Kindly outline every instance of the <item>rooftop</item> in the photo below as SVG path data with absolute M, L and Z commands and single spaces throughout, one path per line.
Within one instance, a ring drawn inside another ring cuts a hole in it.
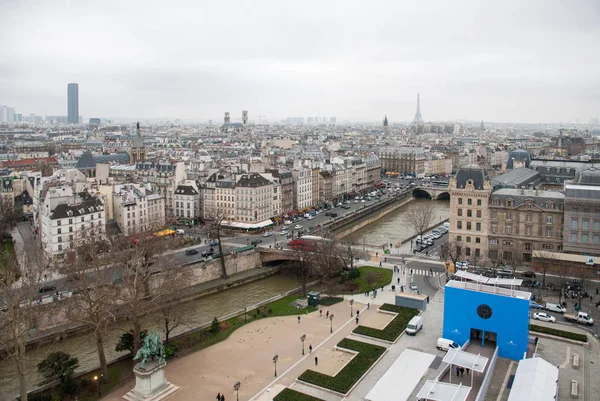
M 450 280 L 446 285 L 446 287 L 455 288 L 473 291 L 499 295 L 515 298 L 519 298 L 527 300 L 530 300 L 532 294 L 529 292 L 517 290 L 513 288 L 506 288 L 498 286 L 487 285 L 480 282 L 475 283 L 467 281 L 462 281 Z

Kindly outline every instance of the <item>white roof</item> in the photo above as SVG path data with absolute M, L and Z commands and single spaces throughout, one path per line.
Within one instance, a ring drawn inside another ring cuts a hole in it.
M 466 368 L 482 373 L 484 372 L 488 361 L 488 358 L 480 355 L 467 352 L 460 350 L 450 348 L 445 356 L 444 355 L 443 362 L 444 362 Z
M 496 286 L 488 285 L 480 283 L 475 283 L 467 281 L 450 280 L 446 285 L 446 287 L 457 288 L 474 291 L 506 296 L 523 299 L 530 300 L 532 295 L 530 292 L 517 290 L 513 288 L 507 288 Z
M 523 359 L 519 362 L 514 381 L 509 396 L 508 401 L 555 401 L 557 393 L 558 368 L 538 356 L 533 358 Z
M 466 400 L 471 389 L 471 387 L 460 385 L 462 384 L 453 384 L 431 380 L 427 380 L 417 395 L 417 399 L 421 400 L 442 401 L 464 401 Z
M 366 400 L 373 401 L 401 401 L 408 400 L 411 394 L 421 379 L 427 372 L 430 365 L 436 357 L 434 355 L 409 349 L 405 349 L 378 381 L 365 397 Z
M 236 228 L 249 229 L 254 229 L 266 227 L 271 225 L 274 223 L 269 219 L 262 222 L 256 223 L 246 223 L 238 222 L 222 221 L 221 225 L 223 226 Z
M 489 278 L 485 276 L 476 274 L 461 270 L 460 270 L 455 273 L 455 276 L 459 277 L 484 284 L 493 285 L 519 286 L 522 284 L 523 279 L 513 278 Z

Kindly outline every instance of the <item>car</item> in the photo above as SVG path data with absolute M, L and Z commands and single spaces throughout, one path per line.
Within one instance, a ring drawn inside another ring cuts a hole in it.
M 536 273 L 533 271 L 526 271 L 522 273 L 522 277 L 530 278 L 534 278 L 536 277 Z
M 250 242 L 251 245 L 256 245 L 263 242 L 262 241 L 261 239 L 260 239 L 256 239 Z
M 359 202 L 364 203 L 366 202 L 366 201 L 364 199 Z
M 287 230 L 282 230 L 278 233 L 281 235 L 286 235 L 290 232 Z
M 347 200 L 343 203 L 347 205 L 348 204 L 350 204 L 350 200 Z
M 341 207 L 342 205 L 341 201 L 340 203 L 337 203 L 336 207 Z
M 282 228 L 282 230 L 288 230 L 289 228 L 289 226 L 288 225 L 284 225 Z
M 410 284 L 410 289 L 414 291 L 417 291 L 418 289 L 418 287 L 416 283 L 412 282 Z
M 54 286 L 43 286 L 39 288 L 38 292 L 41 294 L 49 292 L 52 292 L 56 290 L 56 287 Z
M 185 254 L 189 256 L 190 255 L 198 254 L 199 253 L 197 249 L 187 249 L 185 252 Z
M 350 205 L 346 205 L 342 206 L 342 208 L 347 210 L 351 208 Z
M 300 230 L 304 228 L 300 225 L 298 224 L 293 227 L 295 228 L 293 229 Z
M 433 241 L 430 239 L 429 238 L 426 242 L 427 246 L 431 246 L 433 245 Z
M 202 257 L 208 257 L 212 255 L 214 255 L 214 250 L 212 249 L 208 249 L 210 250 L 203 251 L 201 254 Z
M 338 217 L 338 214 L 336 213 L 331 213 L 331 215 L 329 216 L 334 217 Z
M 312 215 L 308 215 L 310 216 L 306 217 L 307 220 L 312 220 L 314 217 Z
M 267 231 L 268 232 L 263 233 L 263 237 L 268 237 L 272 236 L 272 233 Z
M 541 305 L 533 301 L 530 301 L 530 305 L 529 307 L 533 309 L 543 309 L 545 308 Z
M 327 212 L 326 211 L 325 216 L 331 216 L 332 214 L 332 212 Z
M 353 202 L 356 204 L 360 203 L 360 202 L 358 199 Z
M 468 269 L 468 262 L 464 261 L 458 261 L 455 263 L 455 267 L 459 269 L 466 270 Z
M 553 316 L 543 312 L 537 312 L 539 313 L 534 313 L 533 318 L 533 319 L 542 321 L 555 323 L 556 322 L 556 318 Z

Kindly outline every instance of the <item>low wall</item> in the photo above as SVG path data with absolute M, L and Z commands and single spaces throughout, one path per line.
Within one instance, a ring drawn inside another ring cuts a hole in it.
M 355 213 L 348 218 L 341 221 L 336 221 L 327 227 L 334 233 L 337 238 L 342 238 L 364 227 L 369 224 L 378 220 L 393 211 L 405 205 L 414 199 L 410 194 L 406 194 L 399 199 L 397 198 L 387 201 L 381 205 L 377 204 Z
M 497 346 L 492 357 L 489 362 L 484 379 L 483 380 L 476 398 L 475 401 L 484 401 L 486 398 L 487 392 L 493 375 L 496 362 L 498 358 L 498 352 L 499 348 Z

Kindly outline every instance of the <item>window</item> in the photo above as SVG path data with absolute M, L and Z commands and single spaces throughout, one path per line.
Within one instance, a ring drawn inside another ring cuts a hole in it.
M 62 245 L 59 244 L 58 247 L 58 251 L 62 251 L 63 248 Z
M 552 229 L 550 228 L 546 228 L 546 237 L 550 238 L 551 236 L 552 238 Z
M 458 209 L 457 214 L 457 215 L 462 217 L 463 216 L 462 209 Z
M 509 207 L 513 207 L 513 200 L 507 200 L 507 206 Z
M 587 243 L 589 242 L 588 235 L 589 234 L 582 234 L 581 242 L 583 243 Z
M 582 223 L 582 229 L 585 230 L 589 230 L 589 221 L 587 220 L 583 220 Z
M 476 237 L 475 243 L 479 244 L 480 242 L 481 244 L 481 239 L 478 237 Z
M 507 213 L 507 220 L 512 220 L 512 213 L 508 212 L 510 213 Z
M 481 249 L 477 248 L 475 250 L 475 257 L 480 257 L 481 255 L 480 250 Z
M 489 244 L 492 245 L 498 245 L 499 243 L 498 239 L 492 238 L 489 239 Z
M 73 227 L 69 227 L 69 231 L 68 229 L 69 232 L 73 232 Z
M 457 236 L 457 240 L 456 238 L 457 242 L 463 241 L 462 240 L 462 236 Z
M 532 249 L 532 245 L 530 244 L 526 244 L 525 243 L 524 248 L 527 251 L 531 251 Z
M 466 242 L 469 243 L 471 242 L 471 237 L 469 236 L 466 237 Z
M 481 199 L 477 199 L 477 206 L 481 206 L 482 204 L 482 200 Z
M 477 210 L 476 212 L 476 216 L 477 218 L 481 218 L 482 215 L 481 210 Z
M 546 216 L 546 224 L 552 224 L 552 216 Z
M 57 220 L 57 225 L 60 226 L 61 224 L 61 220 Z
M 470 198 L 467 199 L 467 204 L 470 205 L 472 205 L 472 199 Z
M 472 224 L 471 222 L 467 222 L 466 230 L 467 228 L 467 230 L 471 230 L 472 228 Z
M 508 225 L 505 225 L 505 234 L 511 234 L 512 232 L 512 226 Z
M 595 231 L 599 231 L 600 229 L 600 222 L 596 221 L 594 221 L 593 226 L 593 230 Z
M 73 219 L 69 219 L 69 224 L 73 224 Z
M 472 210 L 468 209 L 467 212 L 467 217 L 472 217 Z
M 62 231 L 59 227 L 57 230 L 57 234 L 61 234 L 62 232 Z
M 498 251 L 496 250 L 490 250 L 488 254 L 489 255 L 489 259 L 493 260 L 497 260 L 498 258 Z
M 531 236 L 532 234 L 532 228 L 530 227 L 526 227 L 525 230 L 525 235 Z
M 577 233 L 571 233 L 570 242 L 576 243 L 577 241 Z
M 496 212 L 495 210 L 491 212 L 491 216 L 493 219 L 497 219 L 497 210 Z
M 461 230 L 462 228 L 462 221 L 458 221 L 457 224 L 457 229 Z
M 597 245 L 600 244 L 600 237 L 598 235 L 594 235 L 593 238 L 593 244 Z
M 496 224 L 492 224 L 491 228 L 492 232 L 492 233 L 496 233 L 497 231 L 497 226 Z
M 471 256 L 471 250 L 468 246 L 465 250 L 466 257 L 467 256 Z
M 543 244 L 542 248 L 545 250 L 554 250 L 554 245 L 550 244 Z
M 58 242 L 62 242 L 62 238 L 60 235 L 57 239 Z
M 482 223 L 478 222 L 476 224 L 476 231 L 481 231 L 481 224 Z
M 578 223 L 577 219 L 572 219 L 571 222 L 571 229 L 577 229 L 578 225 Z
M 512 241 L 503 241 L 503 245 L 506 246 L 512 246 Z

